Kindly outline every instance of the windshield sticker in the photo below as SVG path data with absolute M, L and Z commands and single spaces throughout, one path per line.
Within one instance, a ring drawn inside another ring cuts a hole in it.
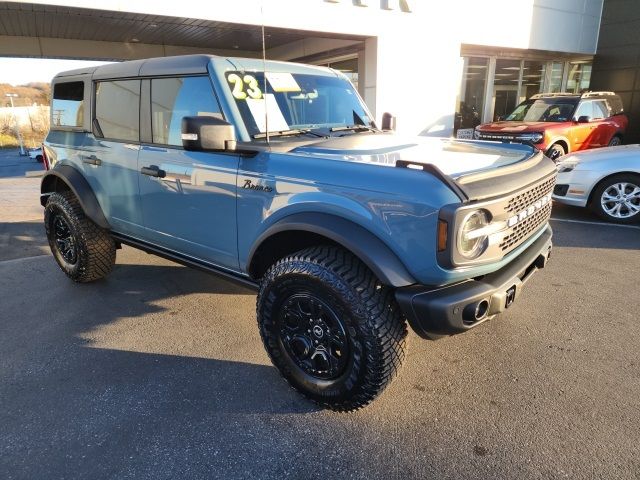
M 275 92 L 299 92 L 302 90 L 291 73 L 285 72 L 266 72 L 265 75 L 271 86 Z
M 236 73 L 232 73 L 227 76 L 228 81 L 232 86 L 232 93 L 235 99 L 240 100 L 244 100 L 249 98 L 254 99 L 262 99 L 262 92 L 259 87 L 258 80 L 252 75 L 241 75 Z
M 247 98 L 246 101 L 252 116 L 260 132 L 266 132 L 267 128 L 265 116 L 265 107 L 268 117 L 268 125 L 269 131 L 281 131 L 290 129 L 277 103 L 275 96 L 272 94 L 265 94 L 263 98 L 257 99 L 251 98 Z

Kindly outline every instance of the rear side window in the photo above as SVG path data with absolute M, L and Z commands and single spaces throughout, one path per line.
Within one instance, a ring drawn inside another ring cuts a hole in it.
M 104 138 L 117 140 L 139 142 L 139 112 L 140 80 L 124 80 L 122 81 L 102 81 L 96 83 L 96 99 L 95 116 Z
M 210 81 L 208 77 L 181 77 L 179 78 L 164 78 L 151 80 L 152 141 L 157 144 L 177 146 L 182 146 L 181 133 L 181 126 L 182 118 L 186 116 L 214 116 L 222 119 L 219 106 L 214 94 Z
M 54 85 L 53 93 L 52 112 L 52 126 L 67 127 L 82 127 L 84 114 L 84 82 L 80 81 L 70 82 L 58 83 Z
M 580 103 L 580 104 L 574 115 L 574 116 L 577 121 L 580 117 L 584 116 L 587 116 L 591 118 L 593 118 L 593 108 L 592 101 L 587 101 Z
M 609 117 L 609 110 L 607 104 L 604 100 L 597 100 L 593 102 L 593 119 L 604 119 Z
M 606 99 L 612 116 L 621 114 L 624 110 L 621 98 L 617 95 L 612 96 L 608 96 Z

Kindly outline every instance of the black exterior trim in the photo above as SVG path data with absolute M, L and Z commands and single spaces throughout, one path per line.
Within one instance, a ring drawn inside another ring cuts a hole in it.
M 552 229 L 548 226 L 539 238 L 515 259 L 500 270 L 478 279 L 473 279 L 439 288 L 417 285 L 397 289 L 395 293 L 396 298 L 404 314 L 414 331 L 423 338 L 432 338 L 464 332 L 495 316 L 507 307 L 506 302 L 511 302 L 519 298 L 523 286 L 537 270 L 545 267 L 552 248 Z M 468 315 L 469 309 L 473 312 L 475 305 L 483 301 L 487 301 L 485 313 L 481 318 L 476 319 Z M 507 298 L 512 289 L 511 299 Z
M 183 265 L 216 275 L 243 286 L 257 291 L 259 287 L 258 283 L 249 278 L 201 260 L 192 257 L 186 256 L 174 251 L 152 244 L 115 232 L 111 232 L 112 237 L 118 242 L 157 256 L 170 260 Z
M 470 198 L 469 193 L 449 176 L 444 174 L 438 167 L 432 164 L 426 164 L 402 160 L 396 160 L 396 167 L 401 168 L 407 168 L 420 169 L 434 176 L 440 180 L 452 190 L 463 202 L 467 202 Z
M 109 229 L 110 226 L 103 212 L 91 187 L 83 175 L 76 169 L 68 165 L 58 165 L 53 169 L 49 170 L 42 180 L 41 185 L 41 203 L 44 207 L 49 194 L 54 193 L 54 190 L 50 190 L 57 179 L 65 183 L 74 194 L 78 200 L 85 214 L 95 223 L 103 228 Z
M 251 272 L 255 254 L 261 244 L 271 236 L 280 232 L 289 231 L 304 231 L 318 234 L 328 238 L 347 249 L 359 258 L 384 284 L 396 287 L 402 287 L 416 283 L 416 281 L 397 256 L 388 246 L 372 233 L 364 228 L 346 219 L 328 214 L 311 212 L 290 215 L 277 222 L 265 231 L 255 242 L 248 256 L 248 271 Z

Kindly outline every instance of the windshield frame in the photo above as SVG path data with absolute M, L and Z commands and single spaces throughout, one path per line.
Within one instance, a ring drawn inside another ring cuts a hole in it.
M 221 108 L 228 121 L 233 124 L 236 129 L 239 142 L 260 142 L 264 139 L 254 139 L 253 135 L 258 132 L 249 129 L 233 95 L 232 89 L 228 87 L 227 74 L 232 72 L 243 71 L 250 74 L 254 73 L 261 74 L 265 71 L 262 65 L 262 61 L 251 59 L 234 59 L 212 58 L 209 69 L 216 93 L 221 100 Z M 354 97 L 369 121 L 365 126 L 376 128 L 375 119 L 357 90 L 351 83 L 347 77 L 340 72 L 327 68 L 281 62 L 266 61 L 266 71 L 270 73 L 290 73 L 294 75 L 312 75 L 337 79 L 346 82 Z M 353 126 L 351 123 L 322 124 L 317 128 L 324 133 L 329 131 L 328 126 Z M 291 125 L 290 128 L 303 130 L 309 128 L 316 129 L 314 125 Z M 270 125 L 269 130 L 275 131 Z

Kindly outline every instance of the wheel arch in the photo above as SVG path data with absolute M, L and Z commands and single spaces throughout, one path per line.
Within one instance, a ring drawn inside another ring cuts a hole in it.
M 46 173 L 41 182 L 41 187 L 40 204 L 45 207 L 48 197 L 53 193 L 64 191 L 71 191 L 76 197 L 86 215 L 95 223 L 103 228 L 110 229 L 110 226 L 104 214 L 90 185 L 83 175 L 76 169 L 68 165 L 60 165 Z
M 545 155 L 554 144 L 561 144 L 565 150 L 565 154 L 567 154 L 571 152 L 570 142 L 567 138 L 562 136 L 558 136 L 558 137 L 551 138 L 553 139 L 549 142 L 549 145 L 545 151 Z
M 247 271 L 252 278 L 259 279 L 273 263 L 287 255 L 313 245 L 322 244 L 331 244 L 343 247 L 360 259 L 384 284 L 395 287 L 405 286 L 417 283 L 399 258 L 386 244 L 370 231 L 351 221 L 334 215 L 321 213 L 296 213 L 283 218 L 264 231 L 255 242 L 247 257 Z
M 593 186 L 589 194 L 587 202 L 587 206 L 590 206 L 592 203 L 594 194 L 601 184 L 610 178 L 619 175 L 625 175 L 625 174 L 629 175 L 640 176 L 640 172 L 636 171 L 628 170 L 624 170 L 609 174 L 601 178 L 593 184 Z

